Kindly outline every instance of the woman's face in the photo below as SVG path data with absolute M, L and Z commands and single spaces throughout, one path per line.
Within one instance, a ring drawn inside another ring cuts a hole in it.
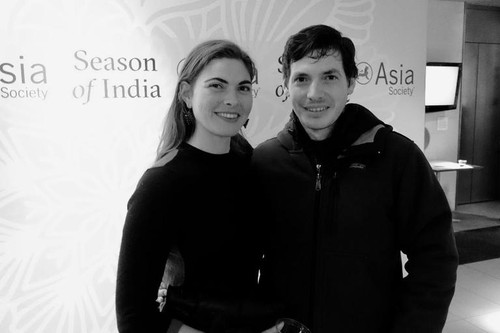
M 192 108 L 196 121 L 195 131 L 193 135 L 203 139 L 213 139 L 213 136 L 224 137 L 230 137 L 236 135 L 249 116 L 253 103 L 251 78 L 244 64 L 241 60 L 225 58 L 212 60 L 199 75 L 193 84 L 184 83 L 183 93 L 183 98 L 188 107 Z

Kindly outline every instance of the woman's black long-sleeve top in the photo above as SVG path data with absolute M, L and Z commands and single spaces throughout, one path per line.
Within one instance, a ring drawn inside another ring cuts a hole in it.
M 248 158 L 232 151 L 227 154 L 217 155 L 207 153 L 183 143 L 179 148 L 168 153 L 165 164 L 146 170 L 128 204 L 128 211 L 124 227 L 119 258 L 116 291 L 116 311 L 119 332 L 166 332 L 173 316 L 166 306 L 160 314 L 156 300 L 157 294 L 169 253 L 174 246 L 179 249 L 185 264 L 185 276 L 184 287 L 193 290 L 223 296 L 228 294 L 232 297 L 253 291 L 257 282 L 257 259 L 252 228 L 246 214 L 248 208 Z M 195 323 L 185 322 L 192 327 Z

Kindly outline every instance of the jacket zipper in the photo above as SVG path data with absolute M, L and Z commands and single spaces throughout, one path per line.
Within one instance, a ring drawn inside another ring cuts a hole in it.
M 321 189 L 321 164 L 316 164 L 316 182 L 315 187 L 316 191 L 320 191 Z
M 321 169 L 322 165 L 316 160 L 315 166 L 316 166 L 315 188 L 315 192 L 313 224 L 313 236 L 312 243 L 313 241 L 312 252 L 312 257 L 310 277 L 311 284 L 309 288 L 309 311 L 308 316 L 311 322 L 315 322 L 315 301 L 317 292 L 316 287 L 318 283 L 317 279 L 318 275 L 317 273 L 318 267 L 318 251 L 319 247 L 318 240 L 318 232 L 320 216 L 320 196 L 322 195 L 321 190 L 322 185 L 321 182 L 322 178 Z

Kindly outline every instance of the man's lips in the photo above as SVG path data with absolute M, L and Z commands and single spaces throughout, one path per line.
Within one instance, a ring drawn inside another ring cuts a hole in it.
M 303 108 L 310 112 L 321 112 L 326 110 L 330 107 L 326 106 L 316 106 L 312 107 L 305 107 Z

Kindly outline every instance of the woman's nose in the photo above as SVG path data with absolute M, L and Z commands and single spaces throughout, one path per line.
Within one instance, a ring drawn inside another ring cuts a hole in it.
M 224 104 L 230 106 L 234 106 L 238 104 L 238 99 L 237 92 L 233 89 L 228 89 L 228 90 L 224 97 Z

